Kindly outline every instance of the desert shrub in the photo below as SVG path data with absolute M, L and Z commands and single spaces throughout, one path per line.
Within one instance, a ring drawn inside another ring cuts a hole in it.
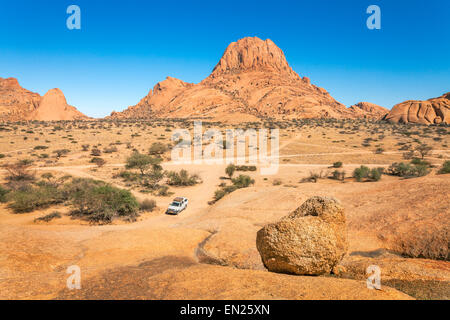
M 13 191 L 8 195 L 8 200 L 12 201 L 8 206 L 16 213 L 22 213 L 31 212 L 37 209 L 45 208 L 51 205 L 61 203 L 64 201 L 64 197 L 60 191 L 55 187 L 51 185 L 47 184 L 41 184 L 34 186 L 29 186 L 25 188 Z
M 0 159 L 5 158 L 5 154 L 0 154 Z
M 169 187 L 165 185 L 161 186 L 157 186 L 155 192 L 157 196 L 161 196 L 165 197 L 170 195 L 174 193 L 169 192 Z
M 438 174 L 446 174 L 450 173 L 450 161 L 445 161 L 440 169 L 439 168 Z
M 149 154 L 152 155 L 161 155 L 165 153 L 168 149 L 168 148 L 164 143 L 158 142 L 154 142 L 149 149 Z
M 1 186 L 0 187 L 0 203 L 4 203 L 8 201 L 7 196 L 9 192 L 9 190 Z
M 30 168 L 33 162 L 30 160 L 20 160 L 12 164 L 8 164 L 4 165 L 5 170 L 9 173 L 5 178 L 10 181 L 33 181 L 35 178 L 35 174 L 31 172 Z
M 224 189 L 218 189 L 220 190 L 216 190 L 214 196 L 214 201 L 217 201 L 224 197 L 227 193 Z
M 256 171 L 257 169 L 257 167 L 253 165 L 249 166 L 245 165 L 239 165 L 241 166 L 236 166 L 236 171 Z
M 236 178 L 232 179 L 232 183 L 238 188 L 244 188 L 249 187 L 249 186 L 254 184 L 255 182 L 256 181 L 249 176 L 247 175 L 240 175 Z
M 32 149 L 37 150 L 43 150 L 48 149 L 48 146 L 39 145 L 37 146 L 36 146 Z
M 339 180 L 343 181 L 345 178 L 345 171 L 334 170 L 332 173 L 331 177 L 330 178 L 335 180 Z
M 129 171 L 126 170 L 122 171 L 114 177 L 119 177 L 123 179 L 126 182 L 135 182 L 140 180 L 140 175 L 136 173 Z
M 134 152 L 131 156 L 127 158 L 126 163 L 126 168 L 129 169 L 137 169 L 140 171 L 141 175 L 145 175 L 147 171 L 151 168 L 155 169 L 153 170 L 161 169 L 160 163 L 162 162 L 162 159 L 143 154 L 137 153 L 139 152 Z
M 376 154 L 382 154 L 384 151 L 384 149 L 380 147 L 379 147 L 373 152 Z
M 321 178 L 321 174 L 313 172 L 310 172 L 309 176 L 301 179 L 300 183 L 311 182 L 315 183 Z
M 420 144 L 415 148 L 415 152 L 416 151 L 420 154 L 422 159 L 430 153 L 433 149 L 432 147 L 425 144 Z
M 230 179 L 231 179 L 233 175 L 236 170 L 236 166 L 234 164 L 230 164 L 226 167 L 225 172 Z
M 274 179 L 272 183 L 273 186 L 278 186 L 282 184 L 282 180 L 278 179 Z
M 54 219 L 58 219 L 62 217 L 60 213 L 57 211 L 55 211 L 51 213 L 39 218 L 34 219 L 34 222 L 45 221 L 43 222 L 48 222 Z
M 417 158 L 413 158 L 410 163 L 413 165 L 419 165 L 431 167 L 432 165 L 431 163 L 422 159 Z
M 82 151 L 86 152 L 87 151 L 89 150 L 90 145 L 88 144 L 83 144 L 82 147 Z
M 58 159 L 66 155 L 71 151 L 67 149 L 59 149 L 52 152 L 56 154 L 56 158 L 58 158 Z
M 102 182 L 96 182 L 90 179 L 83 179 L 86 181 L 77 181 L 78 187 L 75 192 L 71 196 L 71 202 L 75 209 L 73 214 L 81 216 L 91 221 L 110 223 L 115 216 L 124 216 L 132 218 L 136 217 L 138 214 L 139 204 L 135 197 L 127 190 L 120 189 Z M 80 189 L 80 185 L 85 186 Z
M 97 148 L 92 148 L 91 151 L 91 155 L 97 157 L 101 155 L 101 150 Z
M 343 165 L 344 164 L 340 161 L 335 162 L 333 164 L 333 168 L 341 168 Z
M 355 181 L 361 182 L 363 179 L 368 178 L 370 171 L 371 170 L 367 167 L 362 165 L 360 167 L 355 169 L 353 173 L 353 177 L 357 180 Z
M 113 146 L 109 146 L 111 147 L 108 147 L 104 149 L 104 153 L 113 153 L 118 151 L 117 147 Z
M 167 184 L 175 186 L 191 186 L 196 184 L 200 182 L 200 178 L 195 174 L 191 175 L 185 170 L 183 169 L 179 172 L 171 171 L 167 172 L 167 175 L 168 179 Z
M 428 174 L 430 170 L 428 165 L 422 163 L 418 164 L 414 164 L 406 163 L 400 162 L 402 163 L 394 163 L 388 168 L 387 173 L 391 175 L 406 178 L 420 177 Z
M 372 168 L 370 172 L 368 178 L 373 181 L 378 181 L 380 180 L 382 175 L 382 171 L 376 168 Z
M 232 179 L 233 184 L 221 187 L 221 189 L 216 190 L 212 201 L 208 202 L 209 204 L 213 204 L 222 198 L 226 195 L 233 192 L 238 189 L 243 188 L 245 188 L 256 182 L 250 177 L 246 175 L 240 175 L 240 176 L 234 179 Z
M 97 157 L 93 157 L 90 162 L 93 163 L 99 167 L 103 167 L 106 163 L 106 160 L 102 159 L 104 158 Z
M 230 193 L 235 191 L 235 190 L 239 189 L 239 187 L 235 185 L 227 185 L 229 186 L 225 186 L 223 189 L 226 193 Z
M 156 201 L 152 199 L 146 199 L 139 204 L 140 210 L 148 212 L 152 212 L 156 207 Z

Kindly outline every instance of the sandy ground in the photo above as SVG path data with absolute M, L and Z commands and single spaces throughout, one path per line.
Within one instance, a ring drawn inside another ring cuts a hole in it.
M 189 208 L 176 217 L 163 214 L 172 197 L 157 197 L 132 189 L 133 194 L 140 200 L 156 199 L 158 210 L 142 215 L 134 224 L 117 221 L 110 225 L 92 225 L 66 216 L 48 223 L 35 223 L 34 219 L 57 209 L 64 214 L 70 209 L 60 206 L 17 216 L 5 205 L 0 206 L 0 298 L 7 299 L 287 299 L 401 299 L 410 297 L 449 299 L 450 263 L 443 261 L 405 258 L 389 250 L 389 241 L 395 241 L 395 234 L 413 232 L 416 225 L 433 227 L 437 224 L 450 225 L 450 180 L 448 176 L 431 174 L 425 177 L 407 180 L 386 176 L 379 182 L 358 183 L 348 179 L 345 183 L 323 178 L 317 183 L 300 183 L 301 179 L 313 172 L 331 171 L 330 164 L 342 160 L 348 177 L 358 165 L 387 166 L 395 161 L 404 161 L 395 143 L 406 140 L 413 145 L 412 138 L 387 134 L 383 140 L 384 154 L 375 154 L 360 143 L 368 135 L 367 131 L 350 135 L 337 133 L 343 128 L 313 128 L 293 132 L 287 129 L 281 131 L 280 166 L 278 173 L 272 176 L 261 176 L 258 171 L 249 173 L 255 180 L 255 186 L 233 192 L 213 205 L 208 204 L 223 179 L 225 165 L 176 165 L 166 159 L 162 167 L 167 170 L 185 169 L 200 176 L 203 182 L 193 187 L 170 188 L 174 195 L 189 197 Z M 262 264 L 255 246 L 256 233 L 264 224 L 275 221 L 293 210 L 309 197 L 316 195 L 334 196 L 344 204 L 348 221 L 349 252 L 342 262 L 342 272 L 337 276 L 303 277 L 268 273 Z M 61 147 L 57 142 L 69 136 L 79 143 L 61 144 L 72 151 L 66 157 L 37 160 L 35 168 L 37 175 L 46 172 L 99 179 L 123 188 L 128 186 L 112 176 L 122 169 L 126 158 L 132 151 L 124 142 L 118 146 L 119 152 L 101 155 L 108 161 L 104 167 L 97 168 L 89 163 L 91 156 L 79 148 L 85 141 L 106 146 L 123 136 L 139 132 L 140 136 L 132 138 L 133 146 L 144 151 L 163 134 L 166 142 L 171 136 L 164 126 L 151 129 L 151 133 L 134 125 L 117 128 L 51 130 L 53 126 L 35 129 L 33 134 L 40 140 L 31 139 L 23 140 L 23 131 L 0 132 L 0 153 L 5 154 L 4 162 L 29 157 L 36 152 L 35 145 L 49 145 L 49 150 L 37 151 L 48 153 Z M 439 141 L 427 139 L 434 147 L 434 153 L 427 158 L 438 166 L 449 156 L 448 135 Z M 374 263 L 382 269 L 382 290 L 369 290 L 365 285 L 365 269 Z M 68 290 L 66 268 L 72 265 L 80 266 L 82 274 L 82 290 Z

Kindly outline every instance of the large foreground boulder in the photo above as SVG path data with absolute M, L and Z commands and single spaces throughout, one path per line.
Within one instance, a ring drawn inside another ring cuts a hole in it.
M 256 245 L 264 264 L 269 271 L 292 274 L 305 275 L 319 275 L 331 272 L 344 256 L 348 248 L 344 210 L 340 203 L 336 199 L 324 197 L 314 197 L 309 199 L 288 216 L 275 223 L 267 225 L 257 232 Z

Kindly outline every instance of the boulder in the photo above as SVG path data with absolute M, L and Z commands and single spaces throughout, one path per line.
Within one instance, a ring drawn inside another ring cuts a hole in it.
M 312 197 L 305 202 L 297 209 L 289 215 L 278 222 L 264 226 L 257 234 L 256 245 L 264 264 L 269 271 L 301 275 L 318 275 L 330 273 L 333 269 L 342 259 L 346 253 L 348 246 L 346 230 L 346 221 L 343 207 L 336 199 L 325 197 Z
M 450 123 L 450 93 L 446 93 L 440 97 L 430 99 L 425 101 L 413 100 L 409 100 L 395 105 L 390 112 L 386 115 L 384 119 L 390 122 L 397 123 L 408 123 L 431 124 L 439 124 L 443 123 L 448 124 Z

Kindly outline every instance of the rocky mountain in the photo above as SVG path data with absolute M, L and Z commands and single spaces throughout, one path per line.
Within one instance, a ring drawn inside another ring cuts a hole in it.
M 38 94 L 25 89 L 20 86 L 17 79 L 13 78 L 0 78 L 0 121 L 13 121 L 36 120 L 46 121 L 57 120 L 64 120 L 87 119 L 88 117 L 78 111 L 75 107 L 68 105 L 62 91 L 58 89 L 51 89 L 42 97 Z
M 360 102 L 350 107 L 349 106 L 349 110 L 354 113 L 357 118 L 366 118 L 370 119 L 379 120 L 381 119 L 389 113 L 389 110 L 385 108 L 375 104 L 368 102 Z
M 386 115 L 385 120 L 392 122 L 405 123 L 437 124 L 443 123 L 450 124 L 450 92 L 448 92 L 439 97 L 430 99 L 425 101 L 415 100 L 409 100 L 395 105 L 390 112 Z
M 220 120 L 229 120 L 244 121 L 253 120 L 263 117 L 271 117 L 280 119 L 325 117 L 340 118 L 354 118 L 368 116 L 372 118 L 371 111 L 367 109 L 363 111 L 349 108 L 338 102 L 324 89 L 313 85 L 307 77 L 301 78 L 289 65 L 282 50 L 275 45 L 270 39 L 264 40 L 255 37 L 242 39 L 229 45 L 222 57 L 209 76 L 198 84 L 187 83 L 170 77 L 159 83 L 136 105 L 130 107 L 122 112 L 115 112 L 111 113 L 111 118 L 145 118 L 158 117 L 181 118 L 204 118 Z

